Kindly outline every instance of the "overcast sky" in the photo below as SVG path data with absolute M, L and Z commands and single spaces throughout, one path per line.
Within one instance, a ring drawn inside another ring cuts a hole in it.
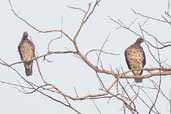
M 104 55 L 102 57 L 105 68 L 110 68 L 110 64 L 114 68 L 128 70 L 124 58 L 124 52 L 125 48 L 135 41 L 139 37 L 126 30 L 122 29 L 116 30 L 118 25 L 109 20 L 109 17 L 122 20 L 127 25 L 137 18 L 137 22 L 133 28 L 136 31 L 140 33 L 137 23 L 142 23 L 146 20 L 140 16 L 136 16 L 131 10 L 132 9 L 142 13 L 153 17 L 160 18 L 161 16 L 167 8 L 167 0 L 102 0 L 92 16 L 82 30 L 78 38 L 79 47 L 83 53 L 91 49 L 100 48 L 100 47 L 110 33 L 110 38 L 103 50 L 121 55 L 118 56 Z M 61 28 L 62 18 L 63 20 L 63 29 L 71 36 L 75 33 L 80 23 L 82 15 L 82 12 L 68 8 L 67 5 L 84 8 L 85 10 L 88 6 L 89 1 L 90 2 L 94 3 L 94 1 L 88 0 L 11 0 L 13 6 L 18 14 L 38 28 L 42 30 L 57 29 Z M 49 63 L 41 59 L 40 64 L 42 72 L 48 81 L 54 84 L 69 95 L 75 95 L 73 87 L 76 87 L 79 95 L 86 95 L 90 93 L 95 93 L 101 87 L 94 72 L 77 57 L 72 55 L 54 55 L 47 58 L 54 62 Z M 10 8 L 8 0 L 0 0 L 0 12 L 1 16 L 0 27 L 1 40 L 0 45 L 0 58 L 9 63 L 20 61 L 20 58 L 17 49 L 19 43 L 23 32 L 27 30 L 36 47 L 36 51 L 38 55 L 44 54 L 47 50 L 48 42 L 61 34 L 53 33 L 45 34 L 39 33 L 31 28 L 14 16 Z M 15 88 L 0 83 L 0 113 L 5 114 L 72 114 L 76 114 L 73 111 L 45 97 L 38 93 L 30 94 L 27 95 L 20 92 Z M 170 41 L 170 30 L 171 30 L 167 24 L 152 21 L 148 21 L 144 27 L 147 30 L 155 34 L 162 41 Z M 118 105 L 118 101 L 114 99 L 107 104 L 107 100 L 99 100 L 95 101 L 101 110 L 102 114 L 123 114 L 122 108 Z M 72 102 L 74 107 L 75 107 L 85 114 L 99 114 L 91 101 L 75 101 L 77 102 Z M 0 80 L 10 82 L 16 83 L 21 80 L 15 72 L 4 66 L 0 66 Z M 65 39 L 55 41 L 51 47 L 52 50 L 61 50 L 72 49 L 72 45 Z M 162 50 L 162 60 L 167 60 L 167 63 L 171 62 L 169 51 L 169 49 Z M 40 83 L 36 66 L 34 63 L 33 76 L 29 78 L 35 82 Z M 147 66 L 157 66 L 151 56 L 147 53 Z M 162 112 L 165 114 L 169 111 L 168 104 L 164 104 L 160 106 Z M 19 72 L 24 75 L 24 66 L 21 64 L 14 66 Z M 111 78 L 105 75 L 103 78 L 105 83 L 111 82 Z M 165 78 L 162 85 L 169 88 L 168 85 L 169 81 Z M 96 54 L 91 54 L 90 58 L 95 63 Z M 144 80 L 143 85 L 147 84 L 148 80 Z M 147 37 L 147 40 L 151 41 L 151 39 Z M 145 50 L 147 51 L 145 45 L 143 45 Z M 143 107 L 138 110 L 143 111 Z M 58 98 L 58 94 L 54 97 Z

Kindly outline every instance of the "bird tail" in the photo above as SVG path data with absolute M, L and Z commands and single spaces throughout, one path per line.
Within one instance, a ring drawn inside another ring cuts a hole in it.
M 136 83 L 142 83 L 142 79 L 134 79 Z
M 32 74 L 32 64 L 28 64 L 24 65 L 25 67 L 25 72 L 27 76 L 33 75 Z
M 136 77 L 140 77 L 143 72 L 143 70 L 139 71 L 134 71 L 133 73 Z M 135 77 L 134 81 L 135 79 L 135 83 L 142 83 L 143 79 L 142 78 L 138 78 L 136 79 Z

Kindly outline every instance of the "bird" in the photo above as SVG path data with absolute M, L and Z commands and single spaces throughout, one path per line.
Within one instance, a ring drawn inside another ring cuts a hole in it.
M 142 67 L 143 69 L 146 63 L 146 60 L 145 53 L 142 47 L 141 48 L 141 43 L 145 42 L 144 41 L 144 39 L 143 38 L 139 38 L 134 42 L 136 43 L 134 43 L 128 47 L 125 51 L 125 59 L 128 67 L 132 72 L 135 76 L 139 76 L 142 75 L 143 72 Z M 134 79 L 136 83 L 142 83 L 142 78 L 137 78 L 139 79 Z
M 32 72 L 33 60 L 32 60 L 35 56 L 35 47 L 32 41 L 28 39 L 28 33 L 26 32 L 24 32 L 21 40 L 18 46 L 18 49 L 20 57 L 23 63 L 25 68 L 25 72 L 26 76 L 28 76 L 32 75 Z

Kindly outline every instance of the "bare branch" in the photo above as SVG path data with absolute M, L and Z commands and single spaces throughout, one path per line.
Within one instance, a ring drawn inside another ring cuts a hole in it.
M 41 30 L 32 25 L 32 24 L 20 16 L 19 16 L 15 10 L 12 5 L 11 0 L 8 0 L 9 2 L 12 13 L 20 20 L 30 27 L 36 31 L 41 33 L 45 33 L 58 32 L 63 34 L 71 41 L 72 41 L 71 37 L 66 33 L 62 30 L 54 30 L 56 29 L 52 30 L 46 30 L 48 31 Z
M 166 23 L 166 21 L 159 19 L 148 16 L 142 14 L 138 12 L 133 9 L 131 9 L 133 13 L 142 17 L 153 20 L 160 22 L 162 22 Z
M 86 11 L 84 9 L 71 6 L 67 5 L 67 7 L 72 9 L 82 11 L 80 12 L 86 13 Z

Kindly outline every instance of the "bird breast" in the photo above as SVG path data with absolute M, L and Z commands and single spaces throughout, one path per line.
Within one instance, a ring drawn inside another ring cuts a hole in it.
M 31 44 L 24 42 L 22 47 L 21 48 L 22 55 L 23 57 L 23 61 L 26 62 L 30 61 L 34 56 L 34 54 Z
M 129 61 L 131 65 L 131 68 L 134 69 L 139 69 L 143 67 L 142 64 L 143 66 L 143 57 L 144 59 L 143 54 L 139 49 L 133 48 L 128 51 Z

